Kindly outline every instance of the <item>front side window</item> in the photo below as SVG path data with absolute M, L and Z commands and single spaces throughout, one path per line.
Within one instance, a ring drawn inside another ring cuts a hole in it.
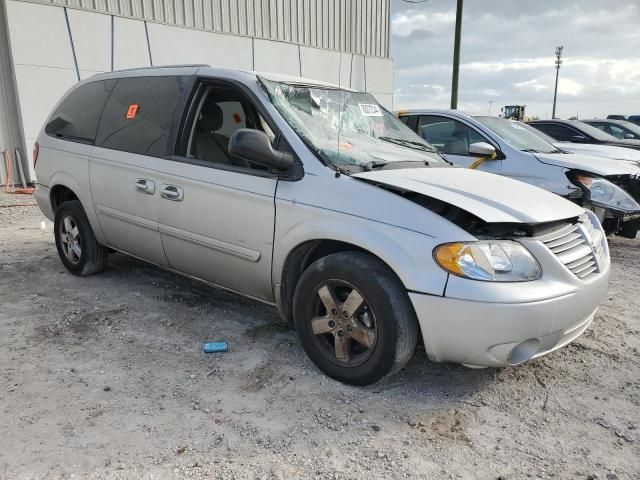
M 119 79 L 104 109 L 96 140 L 96 146 L 138 154 L 162 157 L 167 154 L 171 130 L 177 111 L 179 101 L 187 86 L 184 78 L 173 76 L 165 77 L 130 77 Z
M 184 151 L 178 152 L 181 156 L 202 161 L 212 165 L 220 165 L 259 170 L 268 170 L 263 166 L 231 155 L 228 147 L 231 136 L 238 130 L 246 128 L 264 131 L 270 137 L 273 146 L 275 135 L 264 119 L 244 94 L 235 87 L 222 83 L 202 84 L 202 93 L 198 100 L 194 119 L 191 127 L 187 127 L 190 133 L 189 139 Z
M 625 138 L 625 134 L 626 135 L 632 134 L 634 139 L 640 139 L 640 126 L 630 122 L 625 122 L 621 125 L 615 125 L 616 128 L 620 130 L 622 136 L 619 138 Z
M 359 171 L 386 166 L 395 162 L 415 162 L 427 166 L 448 166 L 434 147 L 425 142 L 396 117 L 381 107 L 371 94 L 321 86 L 276 82 L 260 78 L 261 82 L 266 89 L 271 101 L 284 119 L 311 149 L 326 163 L 348 170 Z
M 486 139 L 472 128 L 459 121 L 450 118 L 431 115 L 421 116 L 418 123 L 418 131 L 423 139 L 443 153 L 454 155 L 470 155 L 469 150 L 469 146 L 474 143 L 487 142 Z
M 83 143 L 93 144 L 95 140 L 101 113 L 116 82 L 115 80 L 89 82 L 80 86 L 68 95 L 55 110 L 45 128 L 45 132 L 49 135 Z

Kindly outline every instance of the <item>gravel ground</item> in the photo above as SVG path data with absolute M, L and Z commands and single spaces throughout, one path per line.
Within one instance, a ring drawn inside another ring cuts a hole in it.
M 637 286 L 640 257 L 638 241 L 612 238 L 613 272 L 609 300 L 600 310 L 592 327 L 575 343 L 546 357 L 517 368 L 474 370 L 455 365 L 430 363 L 421 350 L 398 376 L 367 388 L 348 387 L 322 376 L 304 355 L 293 332 L 277 325 L 276 310 L 231 294 L 206 287 L 122 255 L 111 255 L 105 273 L 84 279 L 66 273 L 56 254 L 50 221 L 41 229 L 42 214 L 34 207 L 0 208 L 0 290 L 3 305 L 0 315 L 0 478 L 243 478 L 346 478 L 640 479 L 640 297 Z M 228 340 L 230 352 L 206 355 L 200 349 L 204 340 Z M 2 193 L 0 205 L 16 200 Z

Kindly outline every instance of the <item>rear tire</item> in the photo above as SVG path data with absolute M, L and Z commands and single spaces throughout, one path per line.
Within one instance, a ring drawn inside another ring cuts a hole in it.
M 404 367 L 414 352 L 418 335 L 417 319 L 406 290 L 391 269 L 377 258 L 363 252 L 343 252 L 329 255 L 316 261 L 305 270 L 297 285 L 293 302 L 295 327 L 302 346 L 315 365 L 327 375 L 342 382 L 354 385 L 369 385 L 388 375 L 395 373 Z
M 80 202 L 73 200 L 61 204 L 55 213 L 54 226 L 54 233 L 56 245 L 60 258 L 66 269 L 74 275 L 85 276 L 97 273 L 104 269 L 109 249 L 98 243 L 96 239 L 88 219 Z

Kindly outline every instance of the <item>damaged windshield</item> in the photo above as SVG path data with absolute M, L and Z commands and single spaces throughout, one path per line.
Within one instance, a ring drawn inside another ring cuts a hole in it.
M 271 81 L 261 78 L 273 104 L 296 132 L 326 163 L 348 171 L 360 171 L 381 168 L 411 168 L 429 166 L 448 166 L 437 150 L 418 136 L 393 115 L 379 106 L 373 95 L 334 88 L 311 85 L 291 84 Z

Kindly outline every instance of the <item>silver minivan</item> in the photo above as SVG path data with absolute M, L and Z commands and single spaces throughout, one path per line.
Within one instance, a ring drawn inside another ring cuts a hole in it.
M 367 385 L 404 367 L 421 337 L 431 360 L 497 367 L 519 364 L 562 347 L 584 333 L 607 294 L 610 265 L 608 246 L 601 224 L 593 213 L 539 188 L 491 174 L 452 167 L 439 153 L 378 104 L 371 95 L 309 80 L 200 66 L 181 66 L 124 71 L 97 75 L 73 87 L 56 106 L 38 138 L 35 152 L 38 205 L 54 223 L 56 245 L 64 266 L 75 275 L 88 275 L 102 270 L 110 252 L 122 252 L 186 276 L 239 293 L 277 307 L 283 319 L 295 326 L 300 342 L 312 361 L 328 375 L 346 383 Z
M 455 165 L 495 173 L 535 185 L 569 199 L 595 212 L 608 234 L 615 234 L 634 239 L 640 226 L 640 166 L 632 162 L 622 162 L 580 153 L 552 144 L 556 142 L 543 133 L 521 122 L 483 115 L 470 115 L 459 111 L 421 110 L 399 112 L 399 117 L 426 141 L 433 145 Z

